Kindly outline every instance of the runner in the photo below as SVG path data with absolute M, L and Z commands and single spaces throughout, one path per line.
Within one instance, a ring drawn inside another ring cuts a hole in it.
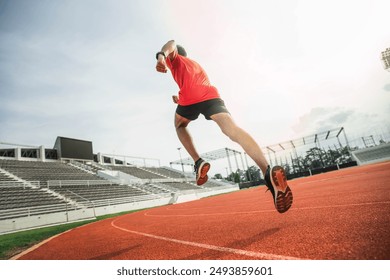
M 237 126 L 221 98 L 217 88 L 211 85 L 206 73 L 198 63 L 188 58 L 185 49 L 171 40 L 166 43 L 156 55 L 157 62 L 156 69 L 158 72 L 165 73 L 170 70 L 175 81 L 179 87 L 179 95 L 172 96 L 173 102 L 177 104 L 175 116 L 175 126 L 178 138 L 186 150 L 194 161 L 194 166 L 197 184 L 202 185 L 207 182 L 208 178 L 207 172 L 210 170 L 210 164 L 201 158 L 195 147 L 187 127 L 190 122 L 196 120 L 200 114 L 203 114 L 207 120 L 212 120 L 217 123 L 221 130 L 226 135 L 233 141 L 239 144 L 261 169 L 268 188 L 271 192 L 273 196 L 275 206 L 278 212 L 284 213 L 291 207 L 293 198 L 291 190 L 288 185 L 284 169 L 279 166 L 270 167 L 259 146 L 253 138 L 243 129 Z

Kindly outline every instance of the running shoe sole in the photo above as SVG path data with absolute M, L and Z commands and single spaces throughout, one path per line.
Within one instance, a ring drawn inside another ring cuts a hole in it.
M 206 177 L 200 178 L 197 180 L 197 185 L 200 186 L 204 184 L 208 181 L 208 175 L 204 176 Z
M 276 208 L 279 213 L 284 213 L 289 210 L 293 202 L 293 197 L 292 192 L 289 186 L 288 185 L 287 180 L 284 169 L 280 166 L 275 166 L 271 168 L 270 176 L 272 181 L 272 185 L 274 186 L 275 195 L 275 199 L 274 203 Z
M 202 185 L 207 182 L 208 178 L 207 172 L 208 172 L 210 168 L 210 164 L 206 162 L 202 162 L 200 166 L 199 167 L 197 174 L 197 185 Z

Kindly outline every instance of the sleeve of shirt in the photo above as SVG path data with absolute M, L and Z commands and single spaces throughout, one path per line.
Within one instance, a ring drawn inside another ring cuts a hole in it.
M 178 54 L 176 49 L 175 51 L 174 58 L 172 61 L 168 58 L 166 59 L 166 63 L 168 67 L 172 70 L 174 68 L 177 61 Z
M 172 70 L 172 62 L 168 57 L 166 60 L 166 64 L 169 69 Z

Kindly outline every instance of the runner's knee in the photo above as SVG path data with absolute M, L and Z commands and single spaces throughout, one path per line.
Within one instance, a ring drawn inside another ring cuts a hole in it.
M 176 130 L 182 129 L 187 127 L 189 123 L 189 120 L 180 118 L 176 118 L 175 121 L 175 126 Z

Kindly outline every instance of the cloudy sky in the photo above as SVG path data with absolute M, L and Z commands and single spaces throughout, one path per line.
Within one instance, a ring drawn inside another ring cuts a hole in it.
M 212 83 L 218 88 L 236 122 L 254 136 L 261 146 L 268 145 L 343 126 L 350 139 L 378 133 L 390 138 L 390 73 L 384 70 L 379 54 L 390 46 L 390 32 L 388 16 L 390 2 L 386 0 L 267 1 L 259 0 L 226 1 L 200 0 L 191 1 L 173 0 L 158 1 L 146 0 L 109 1 L 97 0 L 34 0 L 0 0 L 0 142 L 41 145 L 52 149 L 57 135 L 92 141 L 95 154 L 99 152 L 160 159 L 163 166 L 179 158 L 178 149 L 181 145 L 176 136 L 173 125 L 174 107 L 170 96 L 177 93 L 178 89 L 169 72 L 164 75 L 155 71 L 155 54 L 167 40 L 174 39 L 185 47 L 189 56 L 199 62 L 206 70 Z M 226 147 L 242 150 L 221 133 L 215 124 L 201 117 L 189 127 L 200 153 Z M 188 156 L 182 149 L 182 157 Z

